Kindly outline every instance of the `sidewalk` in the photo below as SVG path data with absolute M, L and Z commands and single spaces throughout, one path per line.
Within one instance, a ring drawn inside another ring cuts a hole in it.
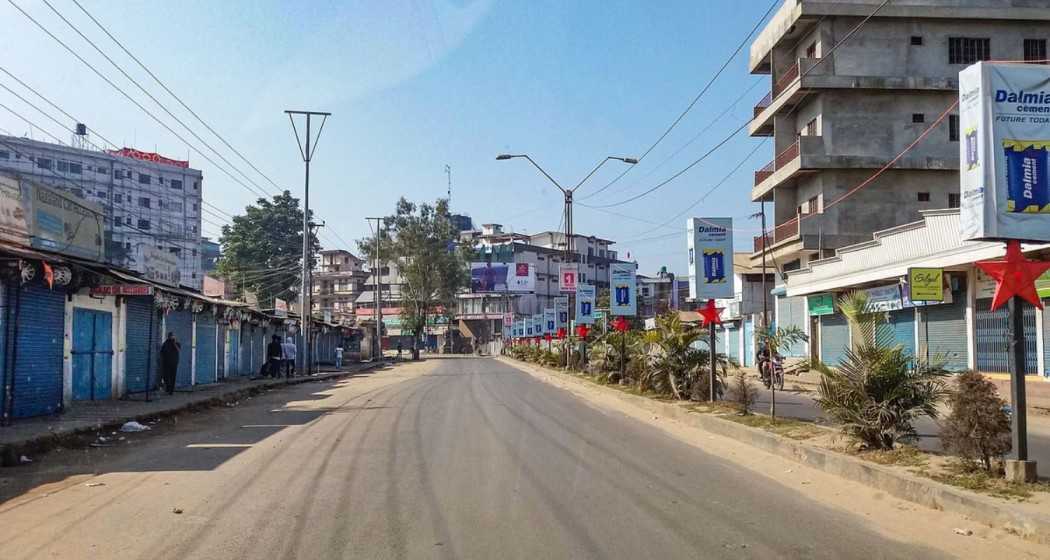
M 0 459 L 5 467 L 17 464 L 21 455 L 32 457 L 67 439 L 104 429 L 116 429 L 127 421 L 136 420 L 143 422 L 148 418 L 169 415 L 180 411 L 238 400 L 244 397 L 270 388 L 338 378 L 374 369 L 388 362 L 360 362 L 347 365 L 340 370 L 327 366 L 320 366 L 317 374 L 307 377 L 294 377 L 290 379 L 256 379 L 244 377 L 229 378 L 219 383 L 198 386 L 186 391 L 177 391 L 171 396 L 162 391 L 151 393 L 149 402 L 144 400 L 144 395 L 135 395 L 131 399 L 102 401 L 79 401 L 67 411 L 58 415 L 17 419 L 10 426 L 0 427 Z
M 819 381 L 819 372 L 810 371 L 797 375 L 790 375 L 785 377 L 785 391 L 776 392 L 777 415 L 780 416 L 831 424 L 815 401 L 817 388 Z M 1050 409 L 1035 405 L 1029 392 L 1028 409 L 1028 449 L 1030 459 L 1037 460 L 1044 478 L 1050 468 L 1050 414 Z M 914 423 L 919 434 L 918 447 L 928 451 L 941 451 L 941 445 L 939 436 L 940 428 L 938 421 L 927 418 L 921 418 Z M 770 391 L 761 386 L 756 368 L 742 368 L 759 388 L 759 396 L 755 405 L 756 410 L 768 412 L 770 404 Z M 1045 403 L 1050 397 L 1050 383 L 1038 380 L 1028 380 L 1026 388 L 1030 391 L 1040 391 Z M 1002 396 L 1009 403 L 1009 381 L 995 381 Z M 941 410 L 945 415 L 948 410 Z

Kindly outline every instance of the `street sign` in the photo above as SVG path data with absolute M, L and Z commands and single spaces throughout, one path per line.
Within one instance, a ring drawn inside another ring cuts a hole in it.
M 578 264 L 561 264 L 559 268 L 559 291 L 563 293 L 574 293 L 576 289 L 578 277 Z
M 636 292 L 637 288 L 634 263 L 611 263 L 610 268 L 610 314 L 617 316 L 636 316 Z
M 687 222 L 688 233 L 687 242 L 689 265 L 689 276 L 690 298 L 698 300 L 734 298 L 733 250 L 732 237 L 732 218 L 690 218 Z
M 943 280 L 943 269 L 939 268 L 933 268 L 913 267 L 908 269 L 908 277 L 909 299 L 912 301 L 940 301 L 944 299 Z
M 576 324 L 593 324 L 595 320 L 595 287 L 591 285 L 578 284 L 576 294 Z
M 830 315 L 834 314 L 834 298 L 832 294 L 827 293 L 807 296 L 809 316 L 817 316 Z

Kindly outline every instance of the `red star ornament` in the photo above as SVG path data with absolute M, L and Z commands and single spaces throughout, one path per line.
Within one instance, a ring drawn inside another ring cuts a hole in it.
M 1020 241 L 1012 240 L 1007 242 L 1007 250 L 1004 260 L 986 261 L 979 261 L 975 263 L 978 267 L 996 280 L 997 285 L 991 307 L 992 312 L 1007 302 L 1015 294 L 1038 308 L 1044 308 L 1035 287 L 1035 282 L 1046 270 L 1050 270 L 1050 262 L 1027 260 L 1021 252 Z
M 700 309 L 699 313 L 703 320 L 703 325 L 706 326 L 714 324 L 721 324 L 720 314 L 722 309 L 716 307 L 715 304 L 714 299 L 708 299 L 706 306 Z
M 617 316 L 612 323 L 613 328 L 620 332 L 626 332 L 629 328 L 629 323 L 623 316 Z

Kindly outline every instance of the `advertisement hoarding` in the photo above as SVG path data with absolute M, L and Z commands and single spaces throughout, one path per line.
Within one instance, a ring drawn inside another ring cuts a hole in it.
M 143 244 L 140 251 L 142 267 L 142 273 L 145 278 L 151 281 L 171 286 L 179 286 L 181 277 L 178 265 L 178 257 L 174 254 L 151 245 Z
M 536 283 L 535 278 L 535 267 L 527 263 L 515 263 L 513 266 L 513 273 L 509 279 L 509 291 L 514 292 L 534 292 Z
M 1003 240 L 1050 241 L 1050 92 L 1046 91 L 1050 75 L 1050 66 L 979 62 L 959 72 L 960 99 L 959 105 L 961 221 L 961 234 L 965 240 Z
M 635 263 L 610 263 L 610 314 L 614 316 L 636 316 L 636 293 L 637 289 Z
M 689 218 L 687 222 L 687 243 L 689 267 L 689 295 L 695 301 L 703 301 L 709 299 L 730 299 L 734 297 L 733 253 L 732 236 L 732 218 Z
M 507 292 L 518 293 L 535 291 L 535 269 L 533 265 L 526 263 L 499 263 L 475 262 L 470 264 L 471 272 L 471 291 L 475 293 L 497 292 L 495 293 Z
M 576 294 L 576 324 L 593 324 L 595 320 L 594 313 L 596 291 L 593 285 L 578 284 Z
M 578 264 L 561 264 L 559 268 L 559 291 L 563 293 L 575 293 L 578 277 Z

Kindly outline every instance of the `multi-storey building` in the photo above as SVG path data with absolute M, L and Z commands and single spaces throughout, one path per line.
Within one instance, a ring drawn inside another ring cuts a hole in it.
M 772 137 L 774 160 L 755 173 L 752 200 L 772 203 L 771 235 L 755 238 L 753 260 L 759 260 L 763 251 L 788 271 L 833 254 L 836 248 L 869 240 L 873 232 L 920 219 L 920 211 L 959 206 L 959 135 L 957 110 L 950 109 L 957 98 L 958 71 L 980 60 L 1046 60 L 1050 25 L 1050 10 L 1025 0 L 913 0 L 889 3 L 876 12 L 877 0 L 786 1 L 750 46 L 750 72 L 770 76 L 771 93 L 756 105 L 749 129 L 752 136 Z M 894 165 L 863 189 L 854 189 L 891 161 Z M 919 143 L 911 145 L 946 110 L 945 118 Z M 862 25 L 862 20 L 874 12 L 875 16 Z
M 344 250 L 322 250 L 313 273 L 313 291 L 312 304 L 314 316 L 323 316 L 327 311 L 334 322 L 348 322 L 352 324 L 355 319 L 356 299 L 365 291 L 365 281 L 369 274 L 362 268 L 363 260 Z
M 52 144 L 24 138 L 0 135 L 0 169 L 28 179 L 69 191 L 81 198 L 98 203 L 104 208 L 107 256 L 110 263 L 141 272 L 157 266 L 157 250 L 173 255 L 177 261 L 179 284 L 200 290 L 202 286 L 201 235 L 202 172 L 188 167 L 188 163 L 130 149 L 104 152 Z

